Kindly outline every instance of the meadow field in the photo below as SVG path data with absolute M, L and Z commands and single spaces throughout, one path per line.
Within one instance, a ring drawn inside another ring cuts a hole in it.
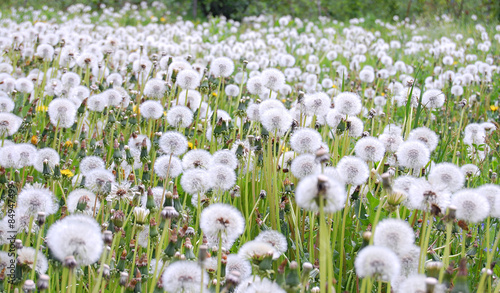
M 436 15 L 433 19 L 385 18 L 352 18 L 346 22 L 323 16 L 311 19 L 271 15 L 247 16 L 238 21 L 221 16 L 192 20 L 173 14 L 163 2 L 97 10 L 79 3 L 60 11 L 47 6 L 40 9 L 22 7 L 0 10 L 0 274 L 0 292 L 182 292 L 247 293 L 314 292 L 385 292 L 389 293 L 500 292 L 500 221 L 500 124 L 500 23 L 470 14 L 458 20 L 450 15 Z

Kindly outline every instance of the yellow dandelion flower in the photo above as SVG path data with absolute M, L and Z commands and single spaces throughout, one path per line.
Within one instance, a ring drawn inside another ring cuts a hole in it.
M 458 64 L 458 61 L 454 61 L 453 64 L 454 65 Z
M 137 114 L 138 115 L 140 115 L 140 111 L 139 107 L 135 106 L 133 106 L 133 112 Z
M 31 139 L 31 143 L 34 145 L 37 145 L 39 141 L 38 137 L 35 135 L 33 135 Z
M 163 17 L 160 18 L 161 22 L 165 22 L 167 20 Z
M 191 149 L 196 149 L 196 145 L 195 147 L 194 144 L 192 142 L 188 142 L 188 148 Z
M 217 95 L 218 94 L 214 92 L 213 91 L 212 96 L 216 97 Z
M 338 87 L 334 84 L 333 83 L 332 88 L 336 88 Z
M 491 111 L 495 112 L 496 111 L 500 108 L 499 107 L 495 105 L 491 105 L 490 107 Z
M 385 96 L 385 93 L 381 93 L 381 96 Z
M 69 169 L 65 169 L 60 171 L 62 175 L 68 178 L 70 178 L 74 176 L 73 171 L 72 173 Z
M 36 109 L 37 112 L 46 112 L 48 111 L 48 107 L 43 105 L 39 105 L 41 106 L 37 106 Z
M 67 140 L 64 145 L 66 147 L 73 147 L 73 142 L 69 140 Z

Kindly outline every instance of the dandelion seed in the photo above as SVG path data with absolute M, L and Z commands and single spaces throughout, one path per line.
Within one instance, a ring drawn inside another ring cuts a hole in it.
M 98 198 L 96 201 L 96 197 L 94 193 L 86 189 L 76 189 L 69 193 L 66 202 L 67 208 L 70 213 L 74 213 L 78 211 L 82 211 L 86 215 L 92 216 L 94 213 L 94 205 L 96 208 L 96 213 L 100 207 L 100 201 Z
M 330 177 L 319 174 L 313 174 L 315 175 L 310 175 L 300 180 L 295 193 L 297 205 L 307 210 L 314 211 L 319 211 L 319 201 L 324 200 L 324 212 L 333 213 L 343 208 L 347 197 L 343 184 Z
M 171 178 L 175 178 L 181 174 L 183 170 L 181 161 L 178 157 L 165 155 L 156 159 L 154 166 L 154 170 L 158 177 L 164 179 Z
M 81 215 L 70 215 L 58 221 L 51 225 L 47 233 L 47 244 L 53 256 L 61 262 L 64 262 L 65 258 L 73 255 L 78 265 L 83 266 L 91 265 L 99 260 L 104 246 L 99 224 L 92 218 Z
M 411 141 L 407 141 L 402 143 L 399 147 L 396 153 L 397 159 L 400 166 L 409 168 L 418 169 L 424 167 L 430 159 L 430 152 L 426 145 L 416 140 Z
M 206 192 L 210 186 L 209 175 L 207 171 L 202 169 L 189 169 L 184 171 L 180 182 L 182 187 L 184 191 L 192 195 Z
M 477 223 L 485 219 L 489 215 L 490 211 L 490 207 L 488 199 L 483 195 L 478 193 L 477 190 L 467 189 L 463 189 L 453 194 L 451 200 L 451 204 L 457 207 L 456 212 L 456 219 L 463 220 L 472 223 Z
M 165 291 L 173 293 L 176 292 L 200 292 L 200 287 L 202 283 L 205 288 L 208 285 L 209 277 L 207 273 L 203 271 L 196 262 L 188 261 L 178 261 L 170 264 L 166 267 L 164 272 L 162 276 L 162 283 L 169 286 L 165 286 Z
M 305 128 L 301 128 L 303 129 L 295 130 L 293 134 L 290 139 L 290 145 L 293 150 L 298 153 L 313 153 L 321 147 L 321 143 L 322 139 L 318 131 L 313 129 Z
M 386 247 L 390 249 L 397 254 L 398 254 L 409 249 L 414 243 L 415 238 L 413 230 L 408 223 L 402 220 L 394 219 L 386 219 L 379 222 L 375 229 L 374 238 L 374 245 L 382 247 Z
M 369 176 L 369 170 L 367 165 L 364 161 L 359 158 L 351 156 L 345 156 L 337 164 L 336 168 L 341 177 L 345 183 L 355 186 L 361 185 L 365 183 Z
M 309 154 L 303 154 L 298 156 L 292 161 L 290 169 L 293 175 L 297 178 L 303 178 L 309 175 L 317 173 L 320 169 L 320 165 L 316 162 L 316 158 L 315 155 Z
M 168 111 L 166 117 L 169 124 L 175 127 L 184 128 L 188 127 L 193 121 L 193 113 L 188 107 L 182 106 L 174 106 Z
M 18 264 L 28 266 L 32 270 L 36 259 L 36 263 L 35 270 L 38 274 L 44 274 L 48 269 L 48 261 L 46 257 L 42 252 L 35 249 L 31 247 L 23 247 L 17 251 L 17 260 Z
M 449 190 L 451 192 L 457 191 L 462 188 L 465 182 L 465 177 L 460 169 L 456 165 L 449 163 L 439 163 L 431 169 L 428 177 L 429 182 L 434 186 Z
M 167 155 L 171 154 L 175 156 L 179 156 L 186 152 L 188 144 L 186 137 L 180 133 L 171 131 L 162 134 L 161 138 L 159 140 L 159 145 L 161 150 Z
M 21 125 L 22 121 L 22 119 L 14 114 L 2 112 L 1 114 L 0 112 L 0 135 L 7 136 L 11 136 L 15 134 L 18 130 Z
M 383 159 L 385 152 L 385 148 L 383 144 L 379 139 L 372 137 L 364 137 L 357 142 L 355 146 L 355 152 L 357 156 L 366 161 L 378 162 Z
M 226 57 L 220 57 L 213 60 L 210 65 L 210 73 L 216 77 L 228 77 L 233 73 L 234 69 L 234 62 L 230 59 Z
M 335 109 L 341 114 L 346 115 L 356 115 L 360 113 L 362 105 L 361 102 L 360 98 L 357 94 L 348 92 L 343 92 L 345 93 L 341 93 L 334 98 Z
M 213 204 L 202 210 L 200 218 L 200 227 L 209 240 L 209 244 L 216 246 L 222 245 L 223 248 L 230 249 L 236 239 L 244 232 L 245 224 L 245 220 L 239 210 L 230 205 L 224 204 Z M 219 237 L 221 241 L 219 244 Z
M 370 277 L 379 278 L 384 281 L 392 281 L 399 275 L 401 266 L 400 261 L 395 253 L 388 248 L 375 246 L 369 246 L 362 249 L 358 254 L 355 260 L 355 265 L 356 273 L 360 278 Z
M 60 159 L 59 154 L 54 149 L 50 148 L 44 148 L 39 150 L 38 149 L 33 165 L 36 170 L 40 172 L 43 172 L 43 164 L 46 159 L 50 168 L 50 169 L 54 169 L 55 165 L 60 163 Z

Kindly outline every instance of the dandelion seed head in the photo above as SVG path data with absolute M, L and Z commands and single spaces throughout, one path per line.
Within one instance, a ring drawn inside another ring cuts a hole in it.
M 426 145 L 421 142 L 416 140 L 408 141 L 402 143 L 399 147 L 396 153 L 397 158 L 399 165 L 404 167 L 416 169 L 424 167 L 430 159 L 430 152 Z
M 90 265 L 99 260 L 104 246 L 100 226 L 94 219 L 83 215 L 70 215 L 58 221 L 51 225 L 47 233 L 47 244 L 53 256 L 62 263 L 67 256 L 74 256 L 78 265 L 85 266 Z
M 465 182 L 465 177 L 459 167 L 451 163 L 442 162 L 436 165 L 432 168 L 428 176 L 429 182 L 434 186 L 454 192 L 457 191 L 463 187 Z
M 368 178 L 369 172 L 368 165 L 361 159 L 356 157 L 350 156 L 345 156 L 337 164 L 336 168 L 344 182 L 351 185 L 356 186 L 364 184 Z
M 396 219 L 384 219 L 378 223 L 375 229 L 374 240 L 374 245 L 383 247 L 387 247 L 397 254 L 406 250 L 410 248 L 414 244 L 415 238 L 413 230 L 407 222 L 402 220 Z
M 298 156 L 294 159 L 293 160 L 291 164 L 290 169 L 292 173 L 295 177 L 300 179 L 312 174 L 317 173 L 320 169 L 320 165 L 316 162 L 316 158 L 315 155 L 309 154 L 303 154 Z
M 221 245 L 226 249 L 230 249 L 237 238 L 244 232 L 245 224 L 245 220 L 240 211 L 231 205 L 225 204 L 217 203 L 209 206 L 202 211 L 200 218 L 200 227 L 209 240 L 209 244 L 216 246 Z M 219 237 L 222 242 L 219 244 Z
M 335 108 L 340 114 L 347 115 L 356 115 L 360 113 L 361 109 L 362 106 L 360 97 L 357 94 L 348 92 L 344 92 L 337 95 L 334 99 Z
M 385 152 L 385 148 L 383 143 L 379 139 L 372 137 L 364 137 L 357 142 L 355 146 L 355 152 L 357 156 L 366 161 L 379 162 L 384 156 Z
M 477 223 L 482 221 L 489 215 L 490 211 L 490 205 L 488 200 L 483 194 L 479 194 L 477 190 L 467 189 L 463 189 L 453 194 L 451 200 L 451 204 L 456 207 L 456 219 L 463 220 L 472 223 Z
M 369 246 L 362 249 L 357 256 L 354 263 L 357 275 L 362 278 L 371 277 L 379 278 L 384 281 L 392 281 L 399 275 L 401 266 L 400 261 L 395 253 L 391 250 L 389 248 L 376 246 Z

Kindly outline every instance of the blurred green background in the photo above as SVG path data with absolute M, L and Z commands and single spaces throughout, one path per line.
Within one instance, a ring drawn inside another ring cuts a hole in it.
M 474 14 L 479 20 L 500 22 L 500 0 L 280 0 L 189 0 L 185 1 L 179 0 L 160 0 L 174 15 L 181 15 L 189 19 L 199 19 L 211 15 L 224 15 L 231 18 L 240 19 L 245 16 L 264 13 L 276 15 L 289 15 L 302 18 L 316 18 L 320 16 L 327 16 L 343 21 L 353 18 L 361 17 L 370 18 L 389 19 L 396 15 L 402 18 L 427 18 L 432 19 L 443 14 L 456 18 L 465 18 Z M 0 0 L 0 9 L 4 11 L 12 7 L 33 7 L 38 10 L 45 5 L 53 8 L 57 11 L 64 10 L 69 6 L 76 3 L 83 3 L 98 11 L 103 3 L 108 7 L 120 8 L 126 2 L 133 4 L 139 4 L 143 2 L 152 3 L 154 0 L 89 0 L 85 1 L 80 0 Z

